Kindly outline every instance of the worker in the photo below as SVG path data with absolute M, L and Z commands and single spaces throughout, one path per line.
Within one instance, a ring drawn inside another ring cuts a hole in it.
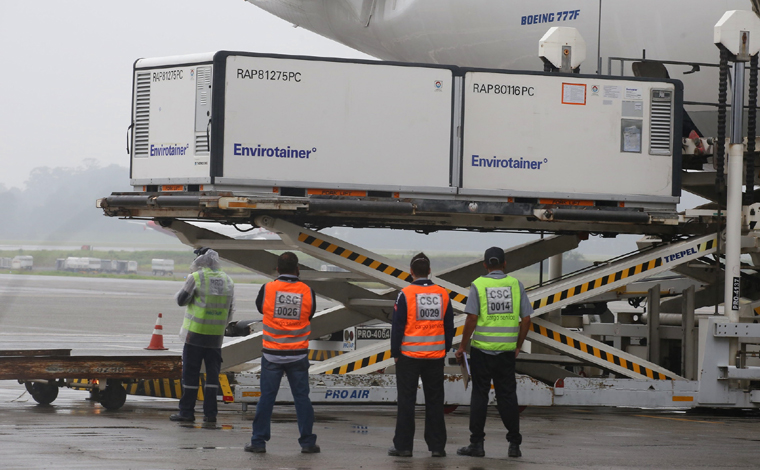
M 254 453 L 264 453 L 271 434 L 271 416 L 283 374 L 287 375 L 296 410 L 301 453 L 320 453 L 320 448 L 316 443 L 317 436 L 313 433 L 314 413 L 309 396 L 309 368 L 308 351 L 311 320 L 316 310 L 316 296 L 312 289 L 299 280 L 298 256 L 291 252 L 285 252 L 278 257 L 277 264 L 278 279 L 261 286 L 255 305 L 263 315 L 263 331 L 260 381 L 261 395 L 256 408 L 251 440 L 243 450 Z
M 216 251 L 206 248 L 200 248 L 194 251 L 197 257 L 191 265 L 191 272 L 183 287 L 175 296 L 178 306 L 186 306 L 186 312 L 179 336 L 184 342 L 182 361 L 182 396 L 179 403 L 179 413 L 170 416 L 171 421 L 186 422 L 193 422 L 196 400 L 198 394 L 201 365 L 205 363 L 206 375 L 203 409 L 204 415 L 204 423 L 211 425 L 217 421 L 217 392 L 219 388 L 219 376 L 222 360 L 221 349 L 226 325 L 232 318 L 235 310 L 234 295 L 234 282 L 220 268 L 219 257 Z
M 470 444 L 457 450 L 457 455 L 484 457 L 485 424 L 489 393 L 493 381 L 499 415 L 507 431 L 508 457 L 520 457 L 522 438 L 519 427 L 519 411 L 516 391 L 515 362 L 530 328 L 532 308 L 522 283 L 507 274 L 504 251 L 496 246 L 485 250 L 484 265 L 489 274 L 478 278 L 471 285 L 465 309 L 467 315 L 460 345 L 455 355 L 461 363 L 472 338 L 469 365 L 473 384 L 470 411 Z
M 391 335 L 391 353 L 396 365 L 397 399 L 397 416 L 393 447 L 388 450 L 389 456 L 412 457 L 415 428 L 415 408 L 418 384 L 421 377 L 425 400 L 425 440 L 432 457 L 446 457 L 445 447 L 447 436 L 444 418 L 444 358 L 447 350 L 451 349 L 454 330 L 452 306 L 448 292 L 430 280 L 430 260 L 423 252 L 412 257 L 410 268 L 413 282 L 399 293 L 394 308 Z

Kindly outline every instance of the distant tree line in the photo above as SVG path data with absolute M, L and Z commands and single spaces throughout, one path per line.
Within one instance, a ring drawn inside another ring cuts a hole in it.
M 25 184 L 24 189 L 0 187 L 0 240 L 63 242 L 71 240 L 88 240 L 110 234 L 142 233 L 143 228 L 115 218 L 105 217 L 102 211 L 95 207 L 96 199 L 107 196 L 113 191 L 129 191 L 129 169 L 116 165 L 101 167 L 93 160 L 85 160 L 81 167 L 74 168 L 56 167 L 40 167 L 33 170 Z

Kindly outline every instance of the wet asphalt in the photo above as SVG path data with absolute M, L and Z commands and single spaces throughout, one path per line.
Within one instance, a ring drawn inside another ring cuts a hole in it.
M 244 413 L 240 404 L 220 404 L 219 422 L 209 429 L 199 423 L 186 425 L 170 422 L 167 417 L 176 411 L 177 400 L 129 396 L 123 408 L 112 412 L 89 400 L 89 392 L 63 389 L 52 405 L 38 405 L 18 382 L 0 380 L 0 469 L 74 468 L 79 469 L 201 469 L 226 468 L 297 469 L 556 469 L 565 468 L 636 469 L 694 468 L 717 469 L 760 468 L 760 412 L 673 411 L 601 408 L 527 408 L 521 416 L 523 458 L 508 459 L 504 430 L 494 407 L 488 415 L 485 459 L 456 456 L 456 448 L 468 444 L 468 407 L 461 407 L 446 417 L 448 437 L 447 458 L 432 458 L 425 445 L 423 411 L 418 407 L 413 458 L 387 457 L 395 426 L 394 405 L 317 405 L 315 429 L 323 453 L 312 455 L 299 454 L 294 407 L 277 405 L 267 454 L 255 455 L 242 451 L 250 437 L 254 408 Z M 0 349 L 67 348 L 74 354 L 140 354 L 149 341 L 158 311 L 163 313 L 167 354 L 176 354 L 182 347 L 175 335 L 181 323 L 182 310 L 173 303 L 173 295 L 181 286 L 181 281 L 140 281 L 0 275 Z M 259 286 L 239 284 L 238 295 L 238 319 L 255 317 L 253 302 Z

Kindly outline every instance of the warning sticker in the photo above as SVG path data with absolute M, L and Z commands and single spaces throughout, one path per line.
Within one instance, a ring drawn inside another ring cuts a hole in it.
M 562 104 L 582 105 L 586 104 L 586 84 L 580 84 L 562 83 Z

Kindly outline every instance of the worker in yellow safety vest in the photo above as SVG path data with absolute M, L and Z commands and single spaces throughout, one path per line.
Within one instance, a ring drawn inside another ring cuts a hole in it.
M 430 259 L 421 252 L 412 258 L 410 268 L 413 282 L 400 292 L 394 307 L 391 335 L 391 354 L 396 360 L 397 398 L 397 418 L 393 446 L 387 453 L 392 456 L 412 457 L 415 428 L 415 407 L 418 384 L 421 378 L 425 399 L 425 440 L 433 457 L 446 457 L 445 448 L 447 437 L 444 419 L 444 360 L 446 352 L 451 348 L 454 330 L 453 323 L 453 312 L 448 292 L 430 280 Z
M 498 411 L 502 421 L 508 432 L 506 437 L 509 444 L 508 457 L 520 457 L 522 438 L 519 428 L 519 410 L 516 391 L 515 362 L 530 328 L 533 310 L 522 283 L 506 274 L 506 260 L 502 248 L 492 247 L 485 251 L 484 266 L 489 273 L 473 281 L 465 308 L 467 316 L 460 346 L 455 355 L 460 362 L 464 361 L 467 348 L 471 345 L 469 364 L 473 387 L 471 396 L 470 417 L 470 444 L 457 450 L 457 454 L 478 457 L 484 456 L 485 425 L 489 393 L 492 381 L 495 391 Z
M 179 405 L 179 413 L 170 416 L 171 421 L 190 422 L 195 421 L 194 410 L 198 393 L 201 366 L 205 363 L 206 373 L 206 382 L 204 386 L 204 423 L 215 424 L 217 416 L 217 392 L 219 388 L 219 376 L 222 360 L 221 349 L 226 325 L 231 321 L 234 313 L 234 282 L 220 269 L 218 253 L 208 248 L 200 248 L 194 251 L 198 255 L 191 266 L 191 272 L 182 289 L 175 295 L 178 305 L 187 307 L 179 337 L 185 342 L 183 350 L 182 395 Z

